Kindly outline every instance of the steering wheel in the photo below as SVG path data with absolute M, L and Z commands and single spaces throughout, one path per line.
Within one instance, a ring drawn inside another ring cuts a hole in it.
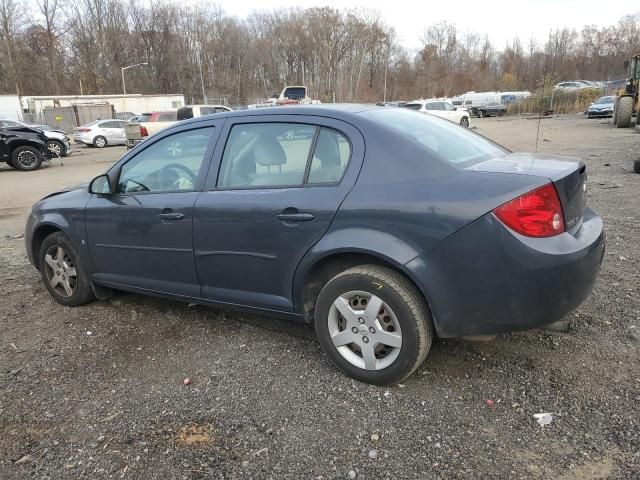
M 167 173 L 170 170 L 174 170 L 172 173 L 178 178 L 176 178 L 165 186 L 175 186 L 179 187 L 179 184 L 181 178 L 180 174 L 176 175 L 175 170 L 183 173 L 188 177 L 191 182 L 193 187 L 195 187 L 197 180 L 197 176 L 188 168 L 181 164 L 174 163 L 166 165 L 162 168 L 161 172 L 161 178 L 168 177 Z M 177 188 L 175 189 L 181 189 Z

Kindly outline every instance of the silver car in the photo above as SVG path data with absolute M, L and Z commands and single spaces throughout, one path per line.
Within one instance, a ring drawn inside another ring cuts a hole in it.
M 86 145 L 101 148 L 113 145 L 126 145 L 126 138 L 124 126 L 128 123 L 124 120 L 112 119 L 98 120 L 74 129 L 74 141 L 77 143 L 82 143 Z

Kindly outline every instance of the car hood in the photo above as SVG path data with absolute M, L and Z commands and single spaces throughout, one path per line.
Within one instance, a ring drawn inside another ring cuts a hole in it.
M 612 109 L 614 108 L 614 104 L 612 103 L 608 103 L 606 104 L 596 104 L 590 105 L 589 110 L 595 110 Z
M 51 193 L 40 199 L 43 200 L 66 193 L 71 192 L 82 190 L 87 191 L 90 182 L 88 181 L 82 183 L 66 187 L 59 190 Z
M 522 153 L 516 152 L 497 158 L 493 158 L 466 168 L 466 170 L 473 171 L 539 176 L 555 180 L 563 177 L 570 171 L 575 170 L 578 165 L 584 163 L 578 158 L 559 155 L 540 154 Z

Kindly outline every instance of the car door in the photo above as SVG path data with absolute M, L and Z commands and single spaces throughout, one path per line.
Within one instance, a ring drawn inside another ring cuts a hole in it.
M 207 122 L 206 126 L 195 128 L 191 125 L 143 143 L 115 168 L 120 169 L 115 194 L 92 195 L 85 208 L 85 223 L 94 280 L 104 284 L 125 286 L 192 297 L 201 296 L 193 258 L 193 208 L 197 197 L 203 186 L 209 167 L 220 122 Z
M 425 109 L 428 113 L 442 118 L 446 118 L 446 114 L 445 113 L 441 108 L 441 102 L 431 102 L 425 104 Z
M 459 123 L 461 118 L 461 114 L 456 109 L 453 105 L 447 102 L 440 102 L 444 113 L 446 118 L 451 121 L 455 123 Z
M 358 130 L 344 122 L 321 117 L 276 115 L 272 116 L 230 117 L 221 136 L 227 140 L 218 142 L 213 164 L 219 166 L 217 177 L 212 167 L 206 189 L 196 202 L 194 218 L 194 246 L 196 266 L 204 298 L 220 302 L 285 311 L 293 311 L 292 286 L 294 273 L 302 257 L 326 232 L 339 206 L 355 182 L 364 156 L 364 141 Z

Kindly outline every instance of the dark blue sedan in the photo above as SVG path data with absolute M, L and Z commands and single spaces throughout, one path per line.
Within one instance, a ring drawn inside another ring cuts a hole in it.
M 207 305 L 240 308 L 280 315 L 315 324 L 317 335 L 328 356 L 344 373 L 375 385 L 397 382 L 411 374 L 425 359 L 434 336 L 451 337 L 494 334 L 540 327 L 554 323 L 585 300 L 594 285 L 605 249 L 602 219 L 586 206 L 587 188 L 585 166 L 581 161 L 514 153 L 448 121 L 404 109 L 354 105 L 284 107 L 223 113 L 180 122 L 145 141 L 85 187 L 54 193 L 34 205 L 26 227 L 26 246 L 31 263 L 38 268 L 51 295 L 62 305 L 73 306 L 108 297 L 113 288 Z

